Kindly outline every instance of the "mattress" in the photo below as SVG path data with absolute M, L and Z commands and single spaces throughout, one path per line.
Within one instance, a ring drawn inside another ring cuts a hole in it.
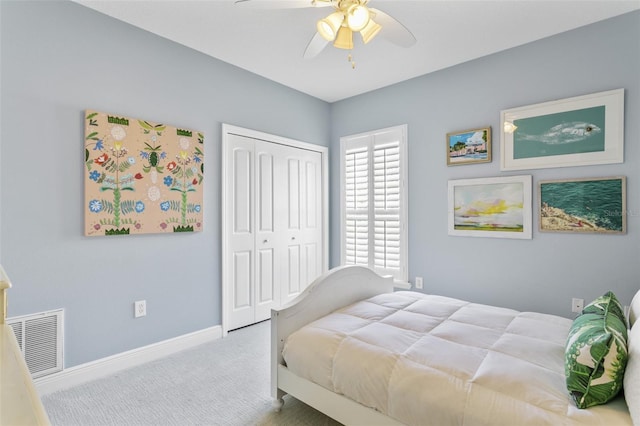
M 292 333 L 285 342 L 283 355 L 287 368 L 296 375 L 381 412 L 407 425 L 570 425 L 574 424 L 631 425 L 631 420 L 624 399 L 620 396 L 608 404 L 583 410 L 577 408 L 570 399 L 565 387 L 564 364 L 564 345 L 571 323 L 570 319 L 538 313 L 523 312 L 422 293 L 403 291 L 379 295 L 338 310 Z

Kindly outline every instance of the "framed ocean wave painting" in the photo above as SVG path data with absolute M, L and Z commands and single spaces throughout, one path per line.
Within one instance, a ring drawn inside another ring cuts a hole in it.
M 539 214 L 539 228 L 541 232 L 599 233 L 620 234 L 626 234 L 626 178 L 622 176 L 614 177 L 540 181 L 538 186 Z
M 487 178 L 452 180 L 448 181 L 448 234 L 454 236 L 464 236 L 498 238 L 525 239 L 532 239 L 532 176 L 514 176 Z
M 502 128 L 500 145 L 501 151 L 500 167 L 502 171 L 602 164 L 622 163 L 624 159 L 624 88 L 558 100 L 501 111 L 500 121 Z

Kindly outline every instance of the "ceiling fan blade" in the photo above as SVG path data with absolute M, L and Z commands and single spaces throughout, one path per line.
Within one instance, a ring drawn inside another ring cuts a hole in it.
M 412 32 L 397 20 L 386 13 L 374 8 L 369 8 L 369 10 L 376 14 L 374 20 L 382 26 L 382 30 L 380 31 L 380 35 L 393 43 L 402 47 L 409 47 L 416 43 L 416 39 Z
M 290 9 L 297 8 L 320 7 L 331 6 L 331 0 L 314 0 L 316 1 L 308 0 L 235 0 L 234 4 L 241 7 L 260 9 Z
M 314 57 L 318 55 L 326 46 L 329 42 L 323 37 L 317 31 L 308 44 L 306 48 L 303 56 L 306 60 Z

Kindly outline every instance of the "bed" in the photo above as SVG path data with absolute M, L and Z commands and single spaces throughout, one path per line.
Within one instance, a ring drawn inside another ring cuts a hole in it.
M 629 331 L 627 369 L 624 378 L 624 391 L 606 403 L 583 409 L 578 408 L 568 392 L 565 374 L 565 345 L 572 326 L 572 320 L 556 316 L 477 304 L 451 298 L 407 291 L 394 292 L 392 278 L 379 276 L 367 268 L 350 266 L 333 269 L 317 279 L 295 300 L 280 309 L 272 311 L 271 332 L 272 344 L 271 376 L 275 410 L 282 409 L 284 395 L 289 394 L 344 424 L 365 425 L 570 425 L 575 424 L 614 425 L 640 425 L 640 381 L 639 326 Z M 633 299 L 630 317 L 634 321 L 640 310 L 640 296 Z

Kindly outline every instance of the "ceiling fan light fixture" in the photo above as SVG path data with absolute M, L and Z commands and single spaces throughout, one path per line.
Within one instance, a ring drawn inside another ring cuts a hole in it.
M 346 19 L 348 27 L 353 31 L 356 32 L 360 31 L 367 26 L 370 21 L 370 14 L 369 10 L 365 5 L 355 4 L 350 6 L 346 14 Z
M 366 44 L 374 38 L 379 32 L 382 28 L 382 26 L 371 19 L 369 21 L 365 27 L 360 31 L 363 41 Z
M 317 24 L 317 30 L 325 40 L 330 41 L 334 40 L 344 20 L 344 13 L 337 11 L 332 13 L 325 18 L 318 21 Z
M 353 49 L 353 33 L 351 29 L 346 26 L 341 26 L 338 32 L 337 36 L 333 45 L 337 48 L 350 50 Z

